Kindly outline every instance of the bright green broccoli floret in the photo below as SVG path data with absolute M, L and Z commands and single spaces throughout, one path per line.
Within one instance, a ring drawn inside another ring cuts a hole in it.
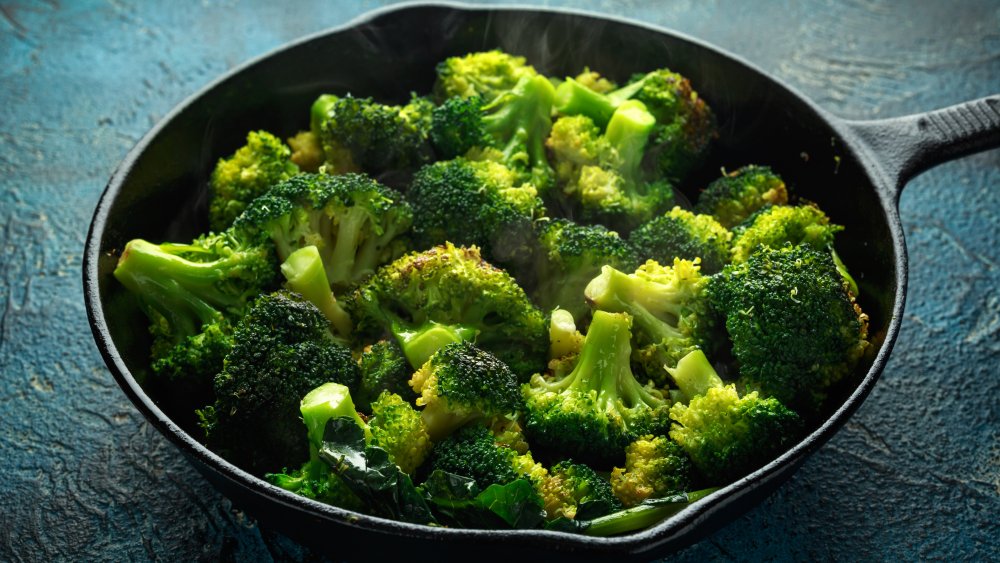
M 787 408 L 776 398 L 764 398 L 754 391 L 739 397 L 734 384 L 724 385 L 702 352 L 697 351 L 684 358 L 672 373 L 677 380 L 688 386 L 686 393 L 693 394 L 692 388 L 705 388 L 704 393 L 693 397 L 687 404 L 677 403 L 671 408 L 670 416 L 675 422 L 668 435 L 689 455 L 694 466 L 710 483 L 720 485 L 725 484 L 758 468 L 785 450 L 800 434 L 802 423 L 798 415 Z
M 452 98 L 433 111 L 431 130 L 438 151 L 446 158 L 462 156 L 477 160 L 489 160 L 501 163 L 515 173 L 519 184 L 528 182 L 543 194 L 552 184 L 552 172 L 547 159 L 545 143 L 552 126 L 551 113 L 553 90 L 551 83 L 541 75 L 523 79 L 491 101 L 483 104 L 478 97 L 465 100 Z
M 675 259 L 672 266 L 661 265 L 654 261 L 648 261 L 632 274 L 627 274 L 610 267 L 605 267 L 600 275 L 592 280 L 585 290 L 587 301 L 597 309 L 614 312 L 625 312 L 632 316 L 637 329 L 637 361 L 645 369 L 645 375 L 661 386 L 667 382 L 664 366 L 673 367 L 679 359 L 695 348 L 701 348 L 709 345 L 713 320 L 705 290 L 710 279 L 700 273 L 698 265 L 690 261 Z
M 605 515 L 623 507 L 612 491 L 611 483 L 588 466 L 570 461 L 562 461 L 551 467 L 546 476 L 539 480 L 537 488 L 542 498 L 547 519 L 565 518 L 572 519 L 578 518 L 587 519 Z
M 417 173 L 408 192 L 414 211 L 414 237 L 418 246 L 426 248 L 447 242 L 467 246 L 475 245 L 480 247 L 487 258 L 501 263 L 512 262 L 528 252 L 532 220 L 543 213 L 542 203 L 534 186 L 530 184 L 519 184 L 515 174 L 504 165 L 490 161 L 470 161 L 462 158 L 427 165 Z
M 409 385 L 420 395 L 415 404 L 424 407 L 421 416 L 432 440 L 439 441 L 463 425 L 476 421 L 483 421 L 488 424 L 504 418 L 514 419 L 522 409 L 522 402 L 516 376 L 508 367 L 495 356 L 467 342 L 448 344 L 435 353 L 412 377 Z
M 655 126 L 655 119 L 640 102 L 628 101 L 616 108 L 604 132 L 587 116 L 564 117 L 556 121 L 546 143 L 552 153 L 557 177 L 561 184 L 560 204 L 569 207 L 569 213 L 580 216 L 585 222 L 603 224 L 625 232 L 668 208 L 673 202 L 673 190 L 668 182 L 656 180 L 645 173 L 642 164 L 648 139 Z
M 396 106 L 379 103 L 370 98 L 358 98 L 348 95 L 341 97 L 323 95 L 315 102 L 312 109 L 312 124 L 325 153 L 327 162 L 335 173 L 353 172 L 359 170 L 373 174 L 415 167 L 428 161 L 432 155 L 429 143 L 430 119 L 433 104 L 427 99 L 414 96 L 406 106 Z
M 391 459 L 404 473 L 411 474 L 421 465 L 428 454 L 432 445 L 420 413 L 408 402 L 395 393 L 384 392 L 371 404 L 372 416 L 368 424 L 372 436 L 371 445 L 379 447 L 386 451 Z M 413 394 L 407 390 L 407 395 Z
M 730 265 L 710 281 L 708 292 L 712 305 L 724 315 L 726 328 L 733 345 L 732 351 L 739 365 L 740 374 L 748 389 L 759 390 L 766 396 L 772 396 L 804 415 L 814 413 L 824 400 L 830 386 L 849 375 L 867 348 L 867 317 L 855 303 L 829 252 L 817 251 L 806 244 L 773 249 L 765 247 L 750 255 L 746 262 Z
M 378 341 L 364 350 L 359 361 L 361 376 L 359 387 L 355 394 L 357 407 L 363 412 L 370 413 L 372 404 L 385 390 L 403 397 L 413 398 L 413 393 L 409 386 L 408 382 L 413 372 L 399 345 L 394 341 L 390 339 Z
M 233 346 L 214 382 L 216 402 L 201 411 L 202 424 L 210 446 L 233 462 L 255 473 L 284 467 L 292 460 L 306 459 L 308 451 L 300 437 L 302 430 L 299 414 L 300 402 L 303 396 L 323 383 L 334 382 L 350 387 L 357 384 L 359 373 L 349 349 L 335 342 L 326 319 L 316 307 L 297 294 L 277 291 L 257 299 L 235 329 Z
M 403 253 L 406 245 L 401 237 L 412 224 L 412 210 L 399 193 L 362 174 L 327 175 L 323 174 L 299 174 L 275 186 L 265 195 L 253 201 L 247 209 L 235 222 L 234 229 L 267 234 L 274 244 L 280 259 L 285 260 L 297 249 L 311 245 L 316 246 L 325 268 L 328 281 L 337 289 L 358 283 L 373 273 L 378 266 L 391 260 Z
M 254 297 L 276 283 L 277 264 L 269 244 L 249 237 L 240 237 L 231 229 L 223 233 L 205 235 L 188 244 L 163 243 L 155 244 L 139 239 L 129 241 L 113 274 L 137 299 L 150 320 L 152 370 L 163 383 L 169 385 L 171 396 L 186 397 L 184 406 L 193 408 L 211 399 L 212 378 L 222 369 L 222 362 L 231 347 L 233 327 Z
M 211 228 L 217 232 L 227 229 L 252 200 L 266 192 L 271 186 L 298 173 L 299 167 L 290 160 L 291 151 L 281 140 L 265 131 L 257 131 L 248 133 L 247 143 L 228 158 L 224 158 L 219 160 L 211 176 L 209 184 L 210 189 L 209 218 Z
M 517 270 L 519 278 L 533 282 L 534 290 L 531 295 L 546 311 L 558 307 L 568 310 L 576 319 L 582 319 L 587 311 L 583 290 L 593 277 L 597 275 L 604 265 L 630 270 L 638 264 L 638 260 L 631 246 L 616 233 L 600 225 L 579 225 L 563 218 L 538 223 L 536 227 L 538 245 L 536 259 L 526 266 L 518 265 Z
M 331 382 L 319 386 L 305 395 L 299 403 L 299 409 L 307 431 L 309 451 L 309 459 L 299 469 L 291 471 L 285 469 L 282 473 L 266 474 L 266 479 L 273 484 L 290 491 L 309 498 L 337 506 L 354 510 L 364 510 L 364 505 L 343 481 L 331 470 L 328 464 L 319 459 L 318 455 L 327 421 L 333 418 L 347 417 L 356 421 L 359 426 L 364 426 L 354 407 L 349 390 L 346 386 Z
M 420 330 L 433 322 L 458 329 L 476 331 L 475 344 L 498 357 L 520 376 L 526 379 L 545 365 L 547 348 L 545 317 L 532 303 L 510 275 L 484 261 L 476 248 L 457 247 L 449 243 L 403 257 L 384 267 L 356 291 L 351 302 L 351 311 L 362 334 L 380 335 L 390 331 L 398 333 L 403 329 Z
M 788 193 L 783 180 L 768 167 L 749 165 L 728 174 L 712 182 L 699 196 L 695 211 L 699 213 L 713 215 L 725 228 L 733 228 L 758 210 L 768 205 L 785 205 L 788 201 Z
M 729 261 L 731 232 L 717 222 L 712 216 L 693 213 L 675 206 L 672 210 L 647 222 L 631 233 L 629 240 L 642 260 L 654 260 L 663 264 L 671 263 L 675 257 L 687 260 L 701 259 L 701 269 L 706 274 L 714 274 L 721 270 Z
M 459 57 L 450 57 L 437 65 L 437 80 L 434 86 L 434 92 L 439 102 L 443 102 L 449 98 L 456 97 L 464 98 L 479 97 L 487 103 L 512 89 L 523 79 L 537 76 L 536 70 L 526 63 L 526 59 L 496 50 L 472 53 Z
M 660 498 L 688 490 L 691 484 L 691 461 L 682 448 L 668 437 L 647 435 L 640 438 L 628 445 L 625 451 L 625 468 L 615 467 L 611 474 L 611 486 L 616 497 L 627 507 L 635 506 L 647 499 Z
M 826 250 L 832 247 L 835 234 L 844 228 L 839 225 L 831 224 L 828 217 L 817 207 L 810 205 L 800 206 L 770 206 L 759 210 L 734 230 L 735 235 L 732 246 L 732 261 L 743 262 L 754 252 L 761 247 L 778 248 L 787 245 L 807 244 L 818 250 Z
M 620 462 L 626 446 L 638 437 L 648 434 L 663 434 L 667 431 L 669 402 L 657 391 L 642 385 L 635 379 L 630 370 L 631 341 L 631 318 L 626 314 L 595 311 L 578 360 L 572 371 L 562 378 L 547 379 L 537 374 L 523 388 L 527 414 L 525 429 L 531 443 L 550 448 L 564 455 L 597 463 Z

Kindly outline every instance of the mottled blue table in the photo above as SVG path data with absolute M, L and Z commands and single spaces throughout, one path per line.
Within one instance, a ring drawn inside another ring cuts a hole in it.
M 272 1 L 165 2 L 24 0 L 0 4 L 0 309 L 0 560 L 315 559 L 309 552 L 230 507 L 133 408 L 108 373 L 92 341 L 82 301 L 80 258 L 90 214 L 112 169 L 139 137 L 175 104 L 229 68 L 299 36 L 342 23 L 383 2 L 302 2 L 293 7 Z M 1000 559 L 1000 248 L 1000 152 L 993 151 L 936 168 L 910 183 L 900 202 L 911 259 L 911 282 L 905 316 L 896 349 L 876 389 L 850 422 L 777 493 L 727 527 L 677 555 L 679 559 Z M 879 0 L 808 2 L 681 1 L 668 3 L 592 1 L 550 3 L 613 13 L 673 28 L 736 52 L 785 80 L 836 114 L 852 118 L 878 118 L 931 109 L 1000 91 L 1000 5 L 995 1 L 890 2 Z

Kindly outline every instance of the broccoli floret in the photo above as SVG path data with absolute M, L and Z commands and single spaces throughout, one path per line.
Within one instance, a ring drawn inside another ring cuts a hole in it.
M 358 408 L 363 412 L 370 413 L 372 403 L 385 391 L 404 397 L 413 398 L 413 393 L 409 386 L 408 382 L 413 372 L 399 345 L 394 340 L 381 340 L 363 350 L 359 363 L 361 375 L 358 391 L 355 395 Z
M 293 137 L 287 139 L 287 143 L 291 150 L 290 160 L 304 172 L 318 172 L 320 167 L 325 162 L 325 157 L 322 146 L 317 135 L 311 131 L 301 131 Z
M 530 453 L 520 454 L 513 449 L 497 442 L 495 435 L 483 424 L 471 424 L 460 429 L 435 445 L 431 453 L 428 464 L 431 471 L 438 470 L 473 479 L 481 490 L 495 484 L 504 485 L 520 478 L 528 478 L 534 481 L 546 475 L 547 471 L 533 460 Z
M 431 449 L 431 442 L 420 413 L 408 402 L 395 393 L 384 392 L 371 404 L 372 416 L 368 424 L 372 437 L 371 444 L 385 450 L 393 462 L 404 472 L 408 474 L 413 473 L 424 461 Z
M 528 252 L 532 220 L 543 213 L 542 203 L 534 186 L 530 184 L 519 184 L 515 174 L 504 165 L 490 161 L 472 161 L 462 158 L 427 165 L 417 173 L 408 192 L 414 211 L 414 236 L 417 246 L 425 248 L 447 242 L 466 246 L 475 245 L 480 247 L 487 259 L 502 263 L 514 261 Z
M 732 261 L 737 262 L 745 262 L 750 255 L 761 247 L 779 248 L 786 245 L 807 244 L 818 250 L 827 250 L 832 246 L 835 234 L 844 228 L 839 225 L 831 224 L 828 217 L 817 207 L 809 204 L 799 206 L 769 206 L 761 209 L 734 230 L 735 235 L 732 245 Z
M 205 235 L 188 244 L 167 243 L 155 244 L 137 238 L 127 243 L 114 272 L 114 277 L 135 295 L 150 321 L 150 332 L 152 336 L 151 365 L 153 372 L 175 397 L 187 397 L 184 406 L 193 408 L 211 399 L 212 380 L 222 368 L 222 361 L 232 345 L 233 326 L 242 317 L 248 304 L 256 295 L 275 285 L 278 267 L 270 245 L 258 239 L 237 237 L 231 229 L 223 233 Z
M 621 509 L 622 505 L 615 496 L 610 483 L 586 465 L 569 461 L 562 461 L 551 467 L 546 476 L 539 480 L 537 488 L 543 500 L 547 519 L 566 518 L 571 520 L 577 518 L 586 519 L 598 517 Z
M 580 225 L 565 219 L 538 222 L 536 226 L 537 247 L 535 260 L 527 266 L 518 265 L 516 270 L 520 279 L 532 280 L 535 288 L 532 292 L 532 298 L 546 310 L 560 307 L 570 312 L 574 318 L 582 319 L 587 311 L 583 290 L 605 265 L 630 270 L 638 264 L 638 260 L 631 246 L 615 232 L 600 225 Z
M 579 460 L 596 463 L 620 463 L 625 447 L 638 437 L 648 434 L 663 434 L 667 431 L 669 403 L 658 391 L 640 384 L 631 373 L 629 358 L 631 353 L 631 319 L 627 314 L 595 311 L 575 368 L 566 377 L 549 379 L 537 374 L 522 389 L 526 406 L 526 432 L 531 442 Z
M 467 342 L 446 345 L 434 354 L 411 378 L 410 385 L 419 395 L 415 404 L 424 407 L 421 416 L 432 440 L 439 441 L 463 425 L 476 421 L 491 423 L 496 420 L 516 418 L 523 406 L 516 376 L 508 367 L 495 356 Z
M 743 383 L 751 390 L 760 390 L 763 395 L 777 397 L 780 401 L 804 415 L 814 414 L 824 400 L 830 387 L 851 373 L 869 345 L 867 338 L 868 319 L 849 292 L 847 283 L 840 275 L 829 252 L 817 251 L 806 244 L 773 249 L 765 247 L 750 255 L 746 262 L 729 265 L 709 282 L 708 294 L 713 306 L 723 314 Z
M 613 312 L 625 312 L 632 316 L 637 327 L 637 363 L 643 367 L 645 375 L 661 386 L 667 382 L 664 366 L 673 367 L 679 359 L 694 349 L 709 346 L 714 322 L 705 291 L 709 278 L 701 274 L 697 263 L 675 258 L 672 266 L 665 266 L 649 260 L 632 274 L 627 274 L 610 267 L 603 268 L 601 275 L 592 280 L 585 290 L 587 301 L 597 309 Z
M 653 260 L 664 264 L 672 262 L 675 257 L 688 260 L 701 259 L 701 269 L 703 273 L 710 275 L 718 272 L 729 262 L 731 233 L 710 215 L 696 214 L 675 206 L 672 210 L 643 224 L 629 235 L 629 240 L 641 260 Z
M 496 355 L 516 373 L 526 379 L 545 365 L 547 346 L 545 317 L 532 303 L 510 275 L 483 260 L 477 248 L 457 247 L 450 243 L 405 256 L 382 268 L 371 279 L 356 290 L 350 303 L 350 310 L 360 332 L 377 336 L 398 327 L 407 327 L 417 331 L 431 322 L 476 331 L 476 345 Z
M 588 67 L 585 67 L 583 72 L 574 77 L 574 80 L 583 86 L 591 90 L 600 94 L 606 94 L 619 88 L 616 83 L 603 76 L 597 72 L 592 70 Z
M 274 184 L 286 179 L 299 172 L 298 166 L 290 160 L 291 150 L 278 138 L 265 131 L 257 131 L 248 133 L 247 143 L 228 158 L 224 158 L 219 160 L 210 178 L 209 222 L 212 229 L 217 232 L 227 229 L 252 200 L 266 192 Z
M 558 195 L 559 203 L 569 208 L 569 213 L 580 216 L 584 222 L 602 224 L 626 232 L 668 208 L 673 202 L 673 190 L 668 182 L 654 179 L 643 172 L 642 163 L 648 139 L 655 125 L 655 119 L 640 102 L 630 101 L 617 106 L 604 132 L 587 116 L 564 117 L 556 121 L 546 144 L 552 153 L 556 176 L 562 188 Z
M 216 402 L 200 412 L 208 444 L 227 459 L 255 473 L 285 467 L 290 460 L 305 459 L 308 452 L 300 437 L 299 407 L 302 397 L 323 383 L 334 382 L 350 387 L 357 385 L 359 371 L 349 349 L 335 342 L 326 319 L 316 307 L 297 294 L 282 291 L 257 298 L 235 329 L 232 348 L 214 382 Z
M 373 273 L 377 267 L 401 255 L 405 250 L 405 242 L 401 237 L 412 224 L 412 209 L 399 193 L 362 174 L 347 174 L 334 176 L 323 174 L 300 174 L 276 185 L 263 196 L 253 201 L 234 224 L 234 229 L 265 234 L 271 237 L 280 260 L 285 260 L 297 249 L 311 245 L 316 245 L 326 271 L 327 278 L 334 288 L 343 288 L 360 282 Z
M 541 193 L 547 191 L 553 180 L 545 149 L 545 141 L 552 127 L 551 112 L 554 91 L 550 82 L 541 75 L 523 79 L 491 101 L 484 103 L 478 98 L 462 99 L 452 98 L 433 111 L 431 131 L 439 153 L 446 158 L 461 156 L 476 160 L 489 160 L 501 163 L 514 172 L 519 183 L 529 183 Z
M 687 402 L 676 403 L 670 410 L 670 417 L 675 421 L 668 435 L 689 455 L 694 466 L 710 483 L 721 485 L 730 482 L 763 465 L 782 452 L 800 435 L 802 424 L 800 417 L 775 398 L 764 398 L 755 391 L 739 396 L 734 384 L 724 385 L 702 352 L 697 350 L 683 359 L 671 373 L 679 383 L 684 383 L 687 395 L 706 388 L 703 394 L 696 395 Z
M 616 110 L 624 104 L 631 102 L 641 102 L 655 119 L 655 126 L 651 132 L 646 158 L 656 171 L 658 176 L 674 180 L 680 179 L 702 159 L 711 140 L 717 136 L 715 118 L 707 104 L 694 92 L 688 79 L 667 69 L 659 69 L 648 73 L 634 75 L 627 85 L 612 91 L 600 92 L 588 86 L 587 82 L 567 78 L 556 90 L 555 108 L 564 115 L 580 115 L 588 117 L 600 128 L 608 124 Z
M 782 179 L 769 168 L 764 166 L 748 165 L 721 177 L 713 182 L 700 194 L 694 210 L 698 213 L 713 215 L 725 228 L 733 228 L 758 210 L 768 205 L 785 205 L 788 201 L 788 192 Z
M 414 95 L 408 104 L 401 106 L 382 104 L 370 98 L 358 98 L 348 95 L 339 98 L 328 94 L 320 97 L 314 104 L 312 110 L 313 130 L 318 137 L 331 172 L 340 173 L 362 171 L 375 174 L 416 167 L 428 161 L 432 153 L 429 142 L 430 118 L 433 105 L 429 100 Z
M 311 245 L 295 250 L 281 266 L 281 272 L 285 276 L 287 288 L 300 294 L 319 309 L 330 323 L 339 339 L 345 344 L 349 344 L 353 330 L 353 322 L 338 302 L 331 290 L 322 259 L 316 246 Z
M 309 453 L 309 459 L 298 469 L 291 471 L 286 469 L 281 473 L 269 473 L 264 476 L 272 484 L 306 497 L 337 506 L 354 510 L 364 510 L 364 505 L 343 481 L 330 468 L 328 464 L 319 459 L 318 455 L 327 421 L 334 418 L 347 417 L 356 421 L 359 426 L 364 426 L 354 407 L 349 390 L 346 386 L 332 382 L 323 384 L 307 393 L 299 403 L 299 409 L 307 430 Z
M 433 89 L 438 102 L 443 102 L 449 98 L 456 97 L 466 98 L 479 97 L 488 102 L 514 88 L 522 79 L 537 77 L 537 71 L 531 66 L 527 64 L 525 58 L 508 54 L 498 50 L 472 53 L 459 57 L 450 57 L 437 65 L 437 79 Z
M 628 445 L 625 451 L 625 468 L 617 467 L 612 470 L 610 483 L 615 495 L 625 507 L 631 507 L 651 498 L 660 498 L 688 490 L 691 484 L 692 463 L 690 459 L 682 448 L 668 437 L 647 435 L 640 438 Z

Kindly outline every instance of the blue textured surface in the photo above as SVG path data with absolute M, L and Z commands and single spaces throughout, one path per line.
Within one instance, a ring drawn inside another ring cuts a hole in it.
M 229 68 L 299 36 L 340 24 L 382 2 L 302 2 L 294 9 L 269 1 L 179 3 L 26 1 L 0 3 L 0 301 L 0 496 L 0 560 L 313 559 L 311 553 L 233 510 L 132 407 L 104 367 L 87 327 L 80 282 L 80 257 L 91 212 L 112 169 L 139 137 L 176 103 Z M 677 559 L 1000 559 L 1000 294 L 1000 150 L 938 167 L 912 181 L 899 204 L 912 260 L 909 298 L 898 344 L 878 386 L 851 421 L 776 494 L 727 527 L 677 555 Z M 874 0 L 799 2 L 679 1 L 668 6 L 594 0 L 552 3 L 618 14 L 680 30 L 740 54 L 783 79 L 838 115 L 862 120 L 927 110 L 1000 91 L 1000 6 L 994 1 L 899 3 Z

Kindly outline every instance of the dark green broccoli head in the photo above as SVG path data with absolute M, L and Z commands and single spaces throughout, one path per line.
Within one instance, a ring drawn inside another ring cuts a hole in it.
M 740 397 L 731 383 L 723 387 L 710 388 L 705 394 L 694 398 L 687 404 L 677 403 L 671 408 L 670 415 L 675 422 L 669 434 L 690 457 L 694 466 L 710 484 L 722 485 L 741 477 L 770 461 L 790 446 L 800 435 L 802 424 L 800 417 L 775 398 L 763 398 L 755 391 Z
M 545 311 L 560 307 L 569 311 L 576 319 L 582 319 L 587 310 L 583 289 L 606 265 L 629 270 L 638 265 L 638 260 L 632 247 L 616 233 L 600 225 L 579 225 L 563 218 L 539 222 L 536 226 L 538 246 L 535 262 L 518 268 L 518 275 L 524 279 L 536 278 L 532 295 Z
M 412 371 L 398 343 L 392 340 L 381 340 L 364 350 L 359 362 L 361 375 L 358 391 L 355 395 L 355 403 L 359 410 L 370 414 L 372 402 L 385 391 L 396 394 L 402 397 L 412 397 L 413 393 L 408 384 Z
M 433 110 L 430 135 L 435 148 L 443 160 L 463 156 L 475 147 L 493 146 L 493 138 L 485 129 L 482 110 L 483 103 L 480 97 L 450 97 Z
M 788 192 L 782 179 L 769 168 L 764 166 L 748 165 L 713 181 L 699 196 L 695 209 L 697 213 L 713 215 L 725 228 L 733 228 L 758 210 L 768 205 L 785 205 L 788 201 Z
M 732 245 L 732 261 L 743 262 L 754 252 L 761 247 L 779 248 L 786 245 L 807 244 L 818 250 L 825 250 L 832 247 L 835 234 L 844 228 L 839 225 L 831 224 L 828 217 L 817 207 L 812 205 L 790 206 L 779 205 L 763 207 L 734 229 L 734 237 Z
M 437 80 L 433 88 L 438 102 L 444 102 L 447 98 L 458 97 L 465 98 L 480 97 L 487 103 L 513 88 L 523 79 L 537 76 L 536 70 L 526 62 L 526 58 L 516 56 L 496 50 L 472 53 L 463 56 L 448 58 L 437 65 Z
M 405 249 L 405 241 L 400 237 L 408 231 L 413 219 L 412 209 L 399 193 L 362 174 L 300 174 L 274 186 L 267 194 L 255 200 L 236 221 L 233 228 L 241 232 L 263 234 L 270 237 L 281 260 L 286 260 L 295 250 L 311 245 L 317 246 L 329 283 L 337 289 L 352 285 L 370 276 L 378 266 L 399 256 Z
M 635 506 L 648 499 L 660 498 L 689 490 L 692 483 L 692 465 L 689 457 L 679 445 L 668 437 L 647 435 L 640 438 L 629 444 L 625 451 L 625 468 L 617 467 L 612 471 L 610 483 L 616 497 L 627 507 Z
M 510 275 L 484 261 L 476 248 L 456 247 L 450 243 L 405 256 L 382 268 L 353 294 L 349 308 L 361 334 L 379 335 L 392 330 L 394 326 L 422 327 L 431 322 L 477 331 L 476 345 L 496 355 L 516 373 L 525 379 L 545 365 L 547 349 L 547 331 L 545 317 L 532 303 Z
M 642 265 L 633 274 L 627 274 L 610 267 L 605 267 L 599 276 L 594 278 L 585 289 L 585 295 L 591 306 L 604 311 L 629 313 L 634 320 L 637 330 L 635 357 L 645 376 L 663 387 L 667 382 L 666 366 L 673 367 L 679 359 L 695 348 L 709 347 L 711 340 L 714 320 L 705 291 L 709 278 L 701 274 L 697 265 L 690 261 L 675 259 L 672 265 L 663 265 L 651 260 Z
M 230 226 L 252 200 L 266 192 L 274 184 L 298 173 L 299 169 L 290 159 L 291 151 L 280 139 L 265 131 L 255 131 L 248 134 L 247 143 L 228 158 L 220 159 L 212 173 L 209 183 L 210 190 L 209 219 L 211 228 L 216 232 L 223 231 Z
M 409 105 L 397 106 L 378 103 L 371 98 L 358 98 L 349 95 L 341 97 L 325 96 L 323 102 L 313 105 L 314 121 L 318 123 L 316 131 L 328 162 L 336 173 L 349 172 L 360 170 L 374 174 L 415 167 L 428 161 L 432 152 L 429 145 L 430 119 L 433 104 L 425 99 L 414 96 Z M 316 113 L 324 111 L 323 117 L 316 120 Z
M 659 173 L 668 178 L 676 180 L 681 178 L 701 161 L 711 141 L 717 136 L 716 121 L 713 113 L 705 102 L 693 89 L 688 78 L 667 69 L 659 69 L 643 75 L 635 75 L 623 89 L 639 87 L 631 99 L 643 102 L 656 119 L 657 125 L 653 133 L 646 158 L 654 162 Z
M 607 514 L 621 509 L 622 505 L 615 496 L 608 480 L 598 474 L 590 466 L 570 461 L 561 461 L 550 468 L 547 476 L 541 480 L 537 487 L 543 501 L 547 519 L 564 518 L 586 520 Z
M 359 373 L 349 349 L 334 342 L 327 320 L 317 308 L 297 294 L 277 291 L 257 299 L 236 327 L 233 338 L 234 344 L 214 382 L 216 403 L 203 411 L 203 423 L 209 443 L 230 460 L 256 473 L 287 466 L 289 461 L 305 459 L 308 451 L 299 414 L 300 401 L 307 393 L 324 383 L 334 382 L 351 387 L 356 386 Z
M 459 342 L 446 345 L 435 353 L 412 377 L 409 384 L 419 395 L 415 404 L 423 406 L 422 417 L 430 437 L 436 441 L 441 439 L 460 427 L 473 421 L 481 420 L 488 423 L 503 418 L 515 418 L 522 409 L 522 401 L 516 375 L 506 365 L 495 356 L 467 342 Z
M 385 391 L 371 404 L 372 416 L 368 424 L 372 436 L 371 445 L 382 448 L 403 472 L 411 474 L 421 465 L 431 449 L 432 444 L 421 417 L 421 413 L 399 395 Z M 407 395 L 413 395 L 408 390 Z
M 625 447 L 639 436 L 665 433 L 669 425 L 667 414 L 669 402 L 656 391 L 639 383 L 630 371 L 631 339 L 631 319 L 627 314 L 596 311 L 575 366 L 565 377 L 548 379 L 536 374 L 523 388 L 526 410 L 526 431 L 531 443 L 548 448 L 563 455 L 595 463 L 620 463 Z
M 723 314 L 742 379 L 749 389 L 759 390 L 766 396 L 773 396 L 802 414 L 813 413 L 825 399 L 829 387 L 851 373 L 867 347 L 867 317 L 855 303 L 829 252 L 815 250 L 806 244 L 773 249 L 765 247 L 750 255 L 746 262 L 729 266 L 709 282 L 708 294 L 713 306 Z
M 473 424 L 459 429 L 454 433 L 436 444 L 431 453 L 429 460 L 430 471 L 439 470 L 473 479 L 481 490 L 495 484 L 507 484 L 519 478 L 515 461 L 519 454 L 514 450 L 497 443 L 493 434 L 483 424 Z
M 731 233 L 711 216 L 692 213 L 679 207 L 675 207 L 670 211 L 645 223 L 630 234 L 629 240 L 641 260 L 654 260 L 662 264 L 672 263 L 674 258 L 689 260 L 701 259 L 701 270 L 706 274 L 713 274 L 719 271 L 729 262 Z
M 501 263 L 510 262 L 529 252 L 531 222 L 534 217 L 541 215 L 543 208 L 535 187 L 530 184 L 519 184 L 515 173 L 500 163 L 489 161 L 472 161 L 462 158 L 430 164 L 417 173 L 408 193 L 414 209 L 414 235 L 417 245 L 425 248 L 447 242 L 467 246 L 475 245 L 480 247 L 487 258 Z
M 217 322 L 202 325 L 202 331 L 175 342 L 176 335 L 165 318 L 151 309 L 150 333 L 153 338 L 150 354 L 152 371 L 155 377 L 150 382 L 155 395 L 181 400 L 183 411 L 189 412 L 214 400 L 213 389 L 213 379 L 222 369 L 224 359 L 232 347 L 233 324 L 223 317 Z

